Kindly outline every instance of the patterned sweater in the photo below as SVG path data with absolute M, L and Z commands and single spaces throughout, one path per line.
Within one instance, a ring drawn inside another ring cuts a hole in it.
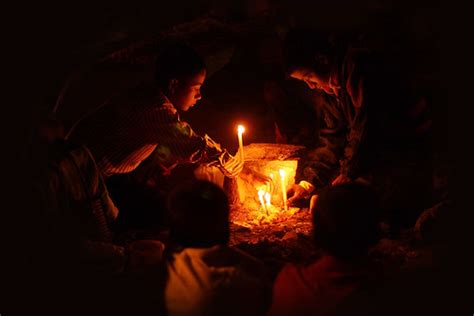
M 169 169 L 179 163 L 186 162 L 196 163 L 197 162 L 214 164 L 227 176 L 235 176 L 232 172 L 225 168 L 225 164 L 234 158 L 225 150 L 224 150 L 207 135 L 203 137 L 196 134 L 188 123 L 181 121 L 177 110 L 166 97 L 156 86 L 143 84 L 131 90 L 113 97 L 95 112 L 90 114 L 77 123 L 68 134 L 68 138 L 85 145 L 90 149 L 103 175 L 107 176 L 118 173 L 127 173 L 133 171 L 140 163 L 154 152 L 155 160 L 165 169 Z

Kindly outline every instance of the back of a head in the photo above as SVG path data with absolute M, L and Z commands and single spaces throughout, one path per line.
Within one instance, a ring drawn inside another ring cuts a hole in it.
M 327 188 L 319 194 L 313 214 L 314 236 L 316 244 L 330 254 L 340 258 L 346 259 L 362 255 L 367 254 L 368 248 L 372 246 L 377 242 L 379 237 L 378 228 L 378 202 L 374 191 L 368 186 L 356 183 L 349 183 Z
M 229 204 L 225 192 L 219 187 L 211 182 L 198 180 L 186 183 L 176 188 L 170 195 L 168 199 L 168 208 L 170 227 L 170 237 L 172 241 L 178 245 L 185 247 L 203 248 L 221 244 L 227 244 L 229 240 Z
M 158 85 L 163 88 L 166 88 L 172 79 L 180 79 L 197 74 L 198 73 L 206 68 L 204 61 L 194 49 L 187 45 L 182 43 L 170 43 L 166 44 L 157 58 L 155 72 L 155 79 Z

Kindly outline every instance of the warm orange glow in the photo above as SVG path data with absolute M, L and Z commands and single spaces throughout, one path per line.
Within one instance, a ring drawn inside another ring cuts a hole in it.
M 242 134 L 244 133 L 245 129 L 243 125 L 238 125 L 238 130 L 237 128 L 238 134 L 239 147 L 241 158 L 241 160 L 244 161 L 244 156 L 243 139 Z
M 264 199 L 265 193 L 265 191 L 263 190 L 258 190 L 258 194 L 261 205 L 264 210 L 266 210 L 266 207 Z
M 265 192 L 265 195 L 264 195 L 266 203 L 267 206 L 271 206 L 271 194 L 269 192 Z
M 272 144 L 250 144 L 245 147 L 245 163 L 247 175 L 237 177 L 237 187 L 240 204 L 236 204 L 231 215 L 231 219 L 233 223 L 251 228 L 250 227 L 283 222 L 300 210 L 300 208 L 287 205 L 285 211 L 285 197 L 282 192 L 286 193 L 286 189 L 295 183 L 295 175 L 298 164 L 297 153 L 291 152 L 292 146 L 286 148 L 286 145 Z M 235 130 L 239 129 L 236 123 Z

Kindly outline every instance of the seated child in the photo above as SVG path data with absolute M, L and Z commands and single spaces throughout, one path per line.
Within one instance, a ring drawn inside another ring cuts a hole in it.
M 337 306 L 362 286 L 367 284 L 375 277 L 377 269 L 370 263 L 368 256 L 368 249 L 378 241 L 377 202 L 375 195 L 367 185 L 354 183 L 347 183 L 342 185 L 332 186 L 322 191 L 317 199 L 313 213 L 313 231 L 315 244 L 323 250 L 322 258 L 306 266 L 299 266 L 291 264 L 286 265 L 277 277 L 273 289 L 273 301 L 268 315 L 326 315 L 334 311 Z
M 265 313 L 265 293 L 264 268 L 261 262 L 237 249 L 228 246 L 230 232 L 229 227 L 229 205 L 226 195 L 218 186 L 206 181 L 197 181 L 182 185 L 169 195 L 168 206 L 170 225 L 170 239 L 174 246 L 167 265 L 168 280 L 165 291 L 165 303 L 169 315 L 261 315 Z

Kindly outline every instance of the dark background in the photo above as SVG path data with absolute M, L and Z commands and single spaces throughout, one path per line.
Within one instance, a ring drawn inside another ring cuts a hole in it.
M 211 0 L 190 1 L 178 0 L 165 3 L 158 1 L 151 4 L 96 3 L 90 6 L 84 3 L 51 5 L 39 4 L 28 4 L 22 15 L 17 16 L 15 28 L 23 29 L 23 34 L 15 39 L 21 43 L 21 49 L 15 52 L 23 57 L 19 66 L 26 68 L 17 72 L 19 79 L 26 88 L 22 97 L 27 96 L 29 100 L 20 110 L 25 127 L 29 128 L 34 121 L 51 111 L 63 86 L 71 75 L 95 63 L 114 52 L 146 39 L 155 38 L 164 32 L 168 32 L 175 26 L 209 17 L 235 27 L 238 35 L 229 42 L 234 48 L 234 59 L 238 59 L 237 69 L 231 69 L 227 76 L 234 78 L 221 87 L 211 84 L 211 76 L 204 88 L 204 101 L 224 91 L 229 95 L 252 95 L 257 93 L 248 88 L 258 71 L 252 64 L 259 58 L 258 54 L 267 47 L 266 57 L 272 54 L 267 51 L 278 49 L 274 34 L 283 32 L 291 25 L 302 26 L 306 25 L 321 29 L 334 30 L 349 34 L 372 24 L 380 37 L 386 36 L 387 41 L 399 45 L 402 52 L 411 55 L 412 61 L 418 72 L 434 81 L 441 79 L 439 70 L 441 19 L 439 3 L 435 1 L 395 1 L 391 0 L 333 1 L 244 0 L 224 1 Z M 201 46 L 214 40 L 211 36 L 195 41 Z M 238 102 L 230 98 L 215 98 L 216 102 L 223 101 Z M 206 107 L 204 103 L 193 111 L 203 112 Z M 73 104 L 74 107 L 90 107 L 90 104 Z M 95 92 L 85 89 L 82 95 Z M 68 111 L 67 104 L 61 110 Z M 108 84 L 105 78 L 101 84 Z M 238 101 L 245 102 L 245 96 Z M 274 18 L 264 18 L 269 14 Z M 222 108 L 227 104 L 219 104 Z
M 28 248 L 30 241 L 23 239 L 22 222 L 28 220 L 28 209 L 32 207 L 25 198 L 21 159 L 30 137 L 39 121 L 51 111 L 64 84 L 71 73 L 95 63 L 102 58 L 133 43 L 154 37 L 176 25 L 209 16 L 236 25 L 245 25 L 247 20 L 257 19 L 266 10 L 274 10 L 282 20 L 281 24 L 309 25 L 322 29 L 334 29 L 349 33 L 362 27 L 370 21 L 389 16 L 396 20 L 395 24 L 406 42 L 405 48 L 415 59 L 420 73 L 425 74 L 439 84 L 440 101 L 434 111 L 435 146 L 439 159 L 447 169 L 450 176 L 454 174 L 454 158 L 464 155 L 451 153 L 451 147 L 456 140 L 461 144 L 455 148 L 469 147 L 472 142 L 468 139 L 459 140 L 458 136 L 469 135 L 469 124 L 454 124 L 455 130 L 449 122 L 456 105 L 462 105 L 461 115 L 469 110 L 471 99 L 464 100 L 470 88 L 461 82 L 469 82 L 457 74 L 444 72 L 448 69 L 461 69 L 469 56 L 462 55 L 458 43 L 469 42 L 470 35 L 461 32 L 470 18 L 461 14 L 464 10 L 451 3 L 447 6 L 456 8 L 455 16 L 450 16 L 437 1 L 380 1 L 374 0 L 352 1 L 249 1 L 195 1 L 176 0 L 165 3 L 156 1 L 152 4 L 86 3 L 82 2 L 53 4 L 41 3 L 26 3 L 16 4 L 16 8 L 4 10 L 4 14 L 9 16 L 4 27 L 7 36 L 3 38 L 3 48 L 10 56 L 3 59 L 13 71 L 4 75 L 7 82 L 14 85 L 11 89 L 9 84 L 5 86 L 14 96 L 3 104 L 5 111 L 3 130 L 5 184 L 7 197 L 3 215 L 13 215 L 15 222 L 1 221 L 9 229 L 2 229 L 2 241 L 7 247 L 3 248 L 2 263 L 11 262 L 8 281 L 12 293 L 22 293 L 16 281 L 21 277 L 21 259 Z M 250 66 L 249 74 L 233 85 L 224 88 L 231 95 L 245 95 L 244 91 L 253 87 L 247 80 L 253 74 Z M 197 112 L 205 109 L 204 103 L 188 115 L 198 131 L 210 126 L 199 125 Z M 249 42 L 239 42 L 253 47 L 251 34 L 255 34 L 251 26 L 245 29 L 245 37 Z M 461 101 L 448 94 L 448 84 L 461 96 Z M 219 93 L 211 94 L 211 87 L 207 87 L 208 98 L 219 101 Z M 461 178 L 469 182 L 470 177 L 462 170 Z M 247 139 L 250 143 L 272 135 L 259 135 L 260 139 Z M 214 91 L 221 91 L 220 87 L 214 82 Z M 1 306 L 10 297 L 4 295 Z M 441 69 L 441 55 L 446 62 Z M 232 139 L 222 141 L 232 146 Z M 458 237 L 463 230 L 452 232 Z M 447 43 L 443 40 L 447 37 L 452 40 Z M 468 248 L 460 247 L 464 253 Z M 457 266 L 455 257 L 452 263 Z M 232 73 L 227 77 L 235 78 Z M 259 102 L 253 99 L 248 102 Z

